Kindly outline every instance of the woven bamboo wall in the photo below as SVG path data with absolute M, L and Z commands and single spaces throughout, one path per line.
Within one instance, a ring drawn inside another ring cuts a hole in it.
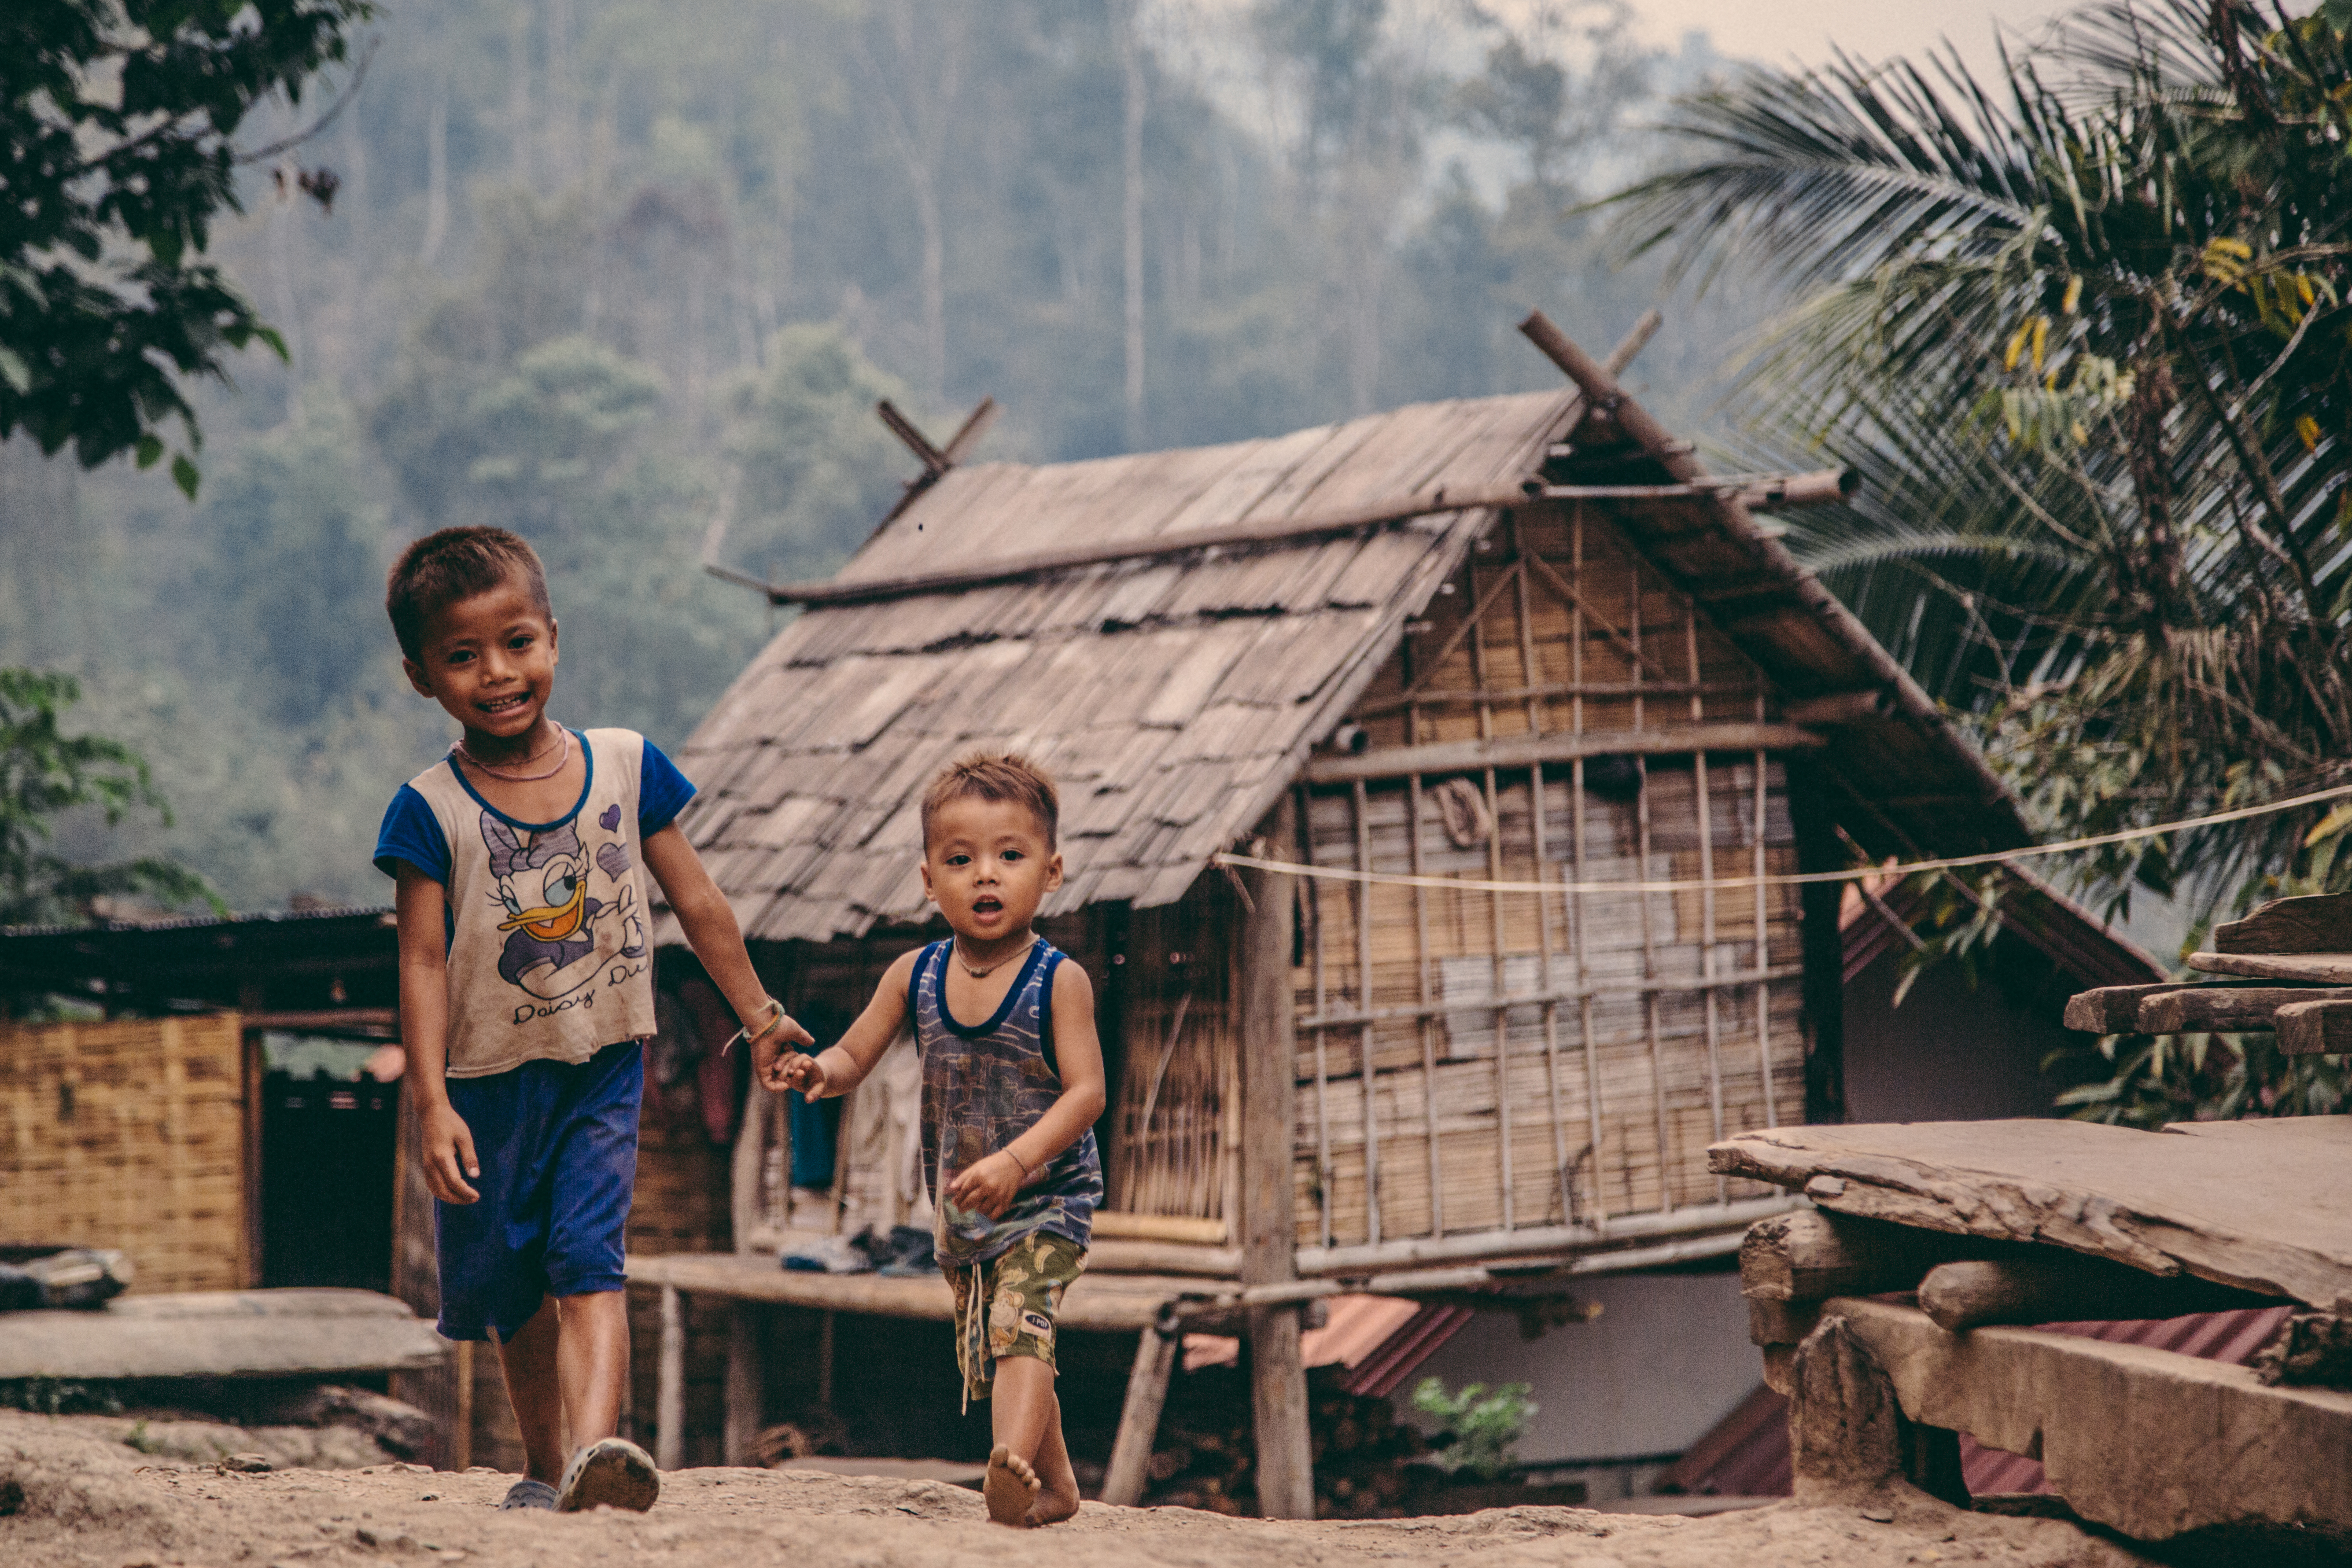
M 1761 1194 L 1706 1174 L 1704 1147 L 1732 1132 L 1802 1117 L 1800 913 L 1793 889 L 1713 888 L 1670 894 L 1525 894 L 1316 882 L 1302 889 L 1303 960 L 1295 976 L 1298 1018 L 1297 1239 L 1304 1247 L 1569 1225 Z M 1532 734 L 1598 735 L 1770 719 L 1774 696 L 1762 676 L 1601 519 L 1535 510 L 1490 537 L 1358 706 L 1375 748 Z M 1753 751 L 1578 759 L 1530 768 L 1426 774 L 1301 789 L 1302 853 L 1318 864 L 1375 872 L 1511 882 L 1711 881 L 1796 870 L 1784 768 L 1771 755 Z
M 1228 1202 L 1237 1197 L 1238 1057 L 1231 1009 L 1235 930 L 1232 895 L 1222 877 L 1205 876 L 1177 904 L 1133 913 L 1118 977 L 1125 1066 L 1116 1083 L 1107 1171 L 1109 1208 L 1137 1214 L 1223 1219 L 1231 1231 L 1236 1222 Z
M 0 1134 L 0 1239 L 23 1243 L 68 1243 L 121 1249 L 131 1256 L 140 1293 L 243 1288 L 247 1283 L 247 1160 L 242 1031 L 236 1014 L 185 1019 L 33 1026 L 0 1024 L 0 1099 L 8 1112 Z

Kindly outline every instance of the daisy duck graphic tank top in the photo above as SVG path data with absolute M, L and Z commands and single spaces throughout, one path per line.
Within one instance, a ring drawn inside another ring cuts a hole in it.
M 908 1002 L 922 1061 L 921 1114 L 925 1173 L 940 1215 L 935 1254 L 945 1267 L 971 1267 L 995 1258 L 1029 1235 L 1045 1231 L 1088 1246 L 1093 1213 L 1103 1198 L 1104 1183 L 1094 1134 L 1090 1128 L 1024 1185 L 1004 1214 L 993 1221 L 939 1203 L 946 1185 L 961 1170 L 1004 1148 L 1037 1123 L 1063 1092 L 1051 1037 L 1051 998 L 1055 973 L 1065 955 L 1039 937 L 992 1018 L 970 1026 L 951 1017 L 943 996 L 952 938 L 929 945 L 920 951 L 909 984 Z

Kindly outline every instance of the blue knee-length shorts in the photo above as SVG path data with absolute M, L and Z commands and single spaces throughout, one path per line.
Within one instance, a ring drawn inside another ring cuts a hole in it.
M 619 1290 L 625 1285 L 625 1232 L 633 1194 L 644 1071 L 639 1041 L 607 1046 L 583 1064 L 534 1060 L 504 1073 L 447 1082 L 451 1103 L 470 1130 L 482 1174 L 469 1182 L 481 1196 L 472 1204 L 436 1203 L 436 1246 L 440 1288 L 439 1333 L 452 1340 L 511 1339 L 541 1308 L 544 1299 Z

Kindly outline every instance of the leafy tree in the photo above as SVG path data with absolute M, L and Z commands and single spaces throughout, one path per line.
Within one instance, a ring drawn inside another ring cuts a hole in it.
M 1793 523 L 1790 542 L 1948 703 L 1969 716 L 2043 826 L 2067 836 L 2170 821 L 2298 794 L 2352 776 L 2352 561 L 2340 544 L 2352 519 L 2352 3 L 2271 25 L 2245 0 L 2110 0 L 2078 12 L 1986 83 L 1951 56 L 1874 68 L 1844 58 L 1817 72 L 1757 71 L 1675 111 L 1692 155 L 1622 195 L 1639 246 L 1672 246 L 1685 266 L 1763 271 L 1797 296 L 1745 371 L 1754 434 L 1768 449 L 1832 452 L 1865 469 L 1861 505 Z M 2079 875 L 2121 902 L 2135 882 L 2213 910 L 2278 894 L 2352 886 L 2332 847 L 2352 812 L 2311 810 L 2170 835 L 2091 856 Z M 2315 1069 L 2233 1051 L 2219 1078 L 2158 1050 L 2075 1103 L 2118 1115 L 2135 1074 L 2168 1096 L 2228 1112 L 2333 1103 Z M 1994 913 L 1976 911 L 1943 946 L 1976 946 Z
M 118 742 L 93 736 L 66 737 L 59 728 L 60 715 L 80 697 L 78 684 L 66 675 L 0 668 L 0 925 L 29 925 L 85 919 L 92 898 L 140 894 L 178 904 L 210 899 L 204 881 L 168 860 L 146 858 L 97 866 L 73 864 L 49 849 L 58 817 L 79 809 L 94 809 L 110 828 L 136 808 L 169 815 L 145 759 Z
M 86 467 L 131 450 L 146 467 L 163 455 L 162 425 L 176 416 L 186 442 L 171 465 L 175 482 L 194 497 L 199 429 L 180 379 L 225 376 L 223 354 L 259 338 L 283 354 L 283 343 L 205 253 L 215 215 L 237 209 L 236 134 L 256 105 L 276 93 L 298 104 L 308 78 L 345 56 L 348 32 L 371 13 L 364 0 L 26 0 L 0 10 L 0 440 L 24 427 L 47 454 L 70 444 Z

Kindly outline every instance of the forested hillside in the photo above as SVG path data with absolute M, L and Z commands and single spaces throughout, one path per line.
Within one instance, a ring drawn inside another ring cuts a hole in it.
M 1716 68 L 1703 39 L 1664 57 L 1634 47 L 1626 13 L 1605 5 L 1517 6 L 1513 26 L 1445 0 L 389 0 L 361 43 L 357 88 L 310 140 L 246 170 L 247 215 L 218 232 L 214 249 L 285 339 L 291 362 L 247 351 L 233 385 L 202 388 L 204 485 L 193 506 L 156 472 L 40 461 L 22 441 L 0 450 L 0 663 L 74 672 L 90 695 L 75 719 L 142 748 L 178 813 L 171 828 L 77 829 L 92 854 L 174 853 L 242 908 L 389 896 L 366 858 L 383 801 L 446 745 L 445 719 L 404 687 L 380 607 L 383 571 L 401 541 L 450 522 L 499 521 L 532 538 L 548 559 L 564 640 L 557 717 L 635 727 L 674 746 L 775 623 L 758 598 L 702 573 L 705 553 L 772 578 L 824 575 L 859 543 L 913 466 L 870 411 L 887 394 L 941 435 L 984 392 L 1005 406 L 986 455 L 1049 460 L 1269 433 L 1402 402 L 1552 384 L 1558 377 L 1509 328 L 1538 305 L 1600 350 L 1654 300 L 1655 271 L 1612 271 L 1578 205 L 1645 166 L 1659 97 Z M 1743 304 L 1720 287 L 1702 308 L 1680 304 L 1635 378 L 1657 409 L 1694 422 Z M 301 129 L 335 104 L 347 70 L 256 141 Z

